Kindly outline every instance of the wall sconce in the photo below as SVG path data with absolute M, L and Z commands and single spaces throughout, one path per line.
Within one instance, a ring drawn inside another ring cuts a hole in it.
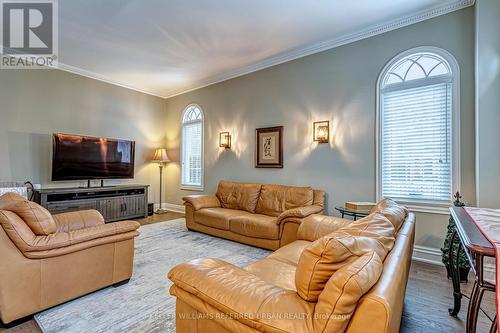
M 230 149 L 231 147 L 231 136 L 229 132 L 220 132 L 219 135 L 219 147 L 227 149 Z
M 319 121 L 313 123 L 313 141 L 320 143 L 328 143 L 329 141 L 329 121 Z

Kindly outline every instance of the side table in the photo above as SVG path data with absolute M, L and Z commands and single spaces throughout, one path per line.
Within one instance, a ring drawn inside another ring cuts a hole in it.
M 343 206 L 336 206 L 335 209 L 341 213 L 341 217 L 344 218 L 345 215 L 350 216 L 352 216 L 354 221 L 355 221 L 359 218 L 368 216 L 369 215 L 369 211 L 365 211 L 353 210 L 347 208 Z

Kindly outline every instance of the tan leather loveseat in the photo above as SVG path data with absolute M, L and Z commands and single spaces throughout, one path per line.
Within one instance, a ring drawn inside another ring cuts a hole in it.
M 102 288 L 128 279 L 132 276 L 134 249 L 134 239 L 138 234 L 139 223 L 132 221 L 128 221 L 106 224 L 98 211 L 91 210 L 52 215 L 44 208 L 13 193 L 8 193 L 0 196 L 0 285 L 0 318 L 5 324 Z
M 368 217 L 353 222 L 343 219 L 318 215 L 309 216 L 299 227 L 297 240 L 281 248 L 269 256 L 245 268 L 240 268 L 218 259 L 201 259 L 178 265 L 169 272 L 169 277 L 174 283 L 169 292 L 177 297 L 176 310 L 177 333 L 198 332 L 210 333 L 249 332 L 281 332 L 380 333 L 384 332 L 397 333 L 399 329 L 414 240 L 414 215 L 389 200 L 383 200 Z
M 220 181 L 215 195 L 191 195 L 183 198 L 186 209 L 186 222 L 187 228 L 216 236 L 259 247 L 274 250 L 295 240 L 298 228 L 303 219 L 311 214 L 323 212 L 324 200 L 324 192 L 307 187 L 299 187 L 278 185 L 228 182 Z

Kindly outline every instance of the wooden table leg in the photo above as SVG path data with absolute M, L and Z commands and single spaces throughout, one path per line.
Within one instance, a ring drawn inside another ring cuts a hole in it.
M 461 306 L 461 301 L 462 295 L 460 285 L 460 275 L 459 262 L 460 254 L 462 247 L 461 243 L 459 242 L 456 252 L 456 257 L 454 257 L 453 249 L 455 240 L 458 235 L 456 230 L 454 230 L 451 237 L 450 241 L 450 245 L 448 261 L 453 285 L 453 290 L 454 304 L 453 308 L 449 308 L 449 314 L 454 317 L 456 317 L 460 310 Z
M 479 313 L 482 300 L 486 288 L 483 284 L 483 255 L 475 255 L 475 262 L 476 274 L 473 289 L 470 297 L 467 315 L 466 326 L 466 332 L 475 333 L 476 331 L 478 315 Z
M 470 297 L 467 315 L 466 326 L 466 332 L 474 333 L 476 332 L 477 320 L 482 298 L 485 290 L 479 284 L 477 280 L 474 283 L 473 289 Z
M 495 317 L 490 328 L 490 329 L 489 333 L 497 333 L 497 316 L 495 316 Z

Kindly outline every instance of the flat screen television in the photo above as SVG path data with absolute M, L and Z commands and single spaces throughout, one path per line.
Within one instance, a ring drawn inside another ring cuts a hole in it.
M 58 133 L 54 133 L 53 140 L 52 181 L 73 180 L 112 179 L 119 179 L 134 178 L 135 142 L 126 140 L 104 138 Z

